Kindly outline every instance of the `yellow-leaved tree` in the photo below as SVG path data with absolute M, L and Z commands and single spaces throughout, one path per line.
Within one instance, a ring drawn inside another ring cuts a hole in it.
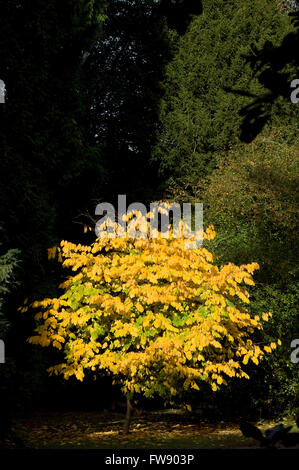
M 82 382 L 87 368 L 97 373 L 102 371 L 113 375 L 114 382 L 119 384 L 127 398 L 127 417 L 124 430 L 129 430 L 131 400 L 134 394 L 142 394 L 147 397 L 158 395 L 169 402 L 179 393 L 190 388 L 198 390 L 203 381 L 209 383 L 214 392 L 232 377 L 249 378 L 242 366 L 250 360 L 257 364 L 264 355 L 276 347 L 276 343 L 260 347 L 249 338 L 256 329 L 262 329 L 262 320 L 267 321 L 269 314 L 251 316 L 246 308 L 250 298 L 245 286 L 254 284 L 251 273 L 259 266 L 255 263 L 238 267 L 230 263 L 219 268 L 213 264 L 213 256 L 206 248 L 186 249 L 184 235 L 176 239 L 170 229 L 169 238 L 132 238 L 127 235 L 122 238 L 98 237 L 92 245 L 84 246 L 62 241 L 56 252 L 64 267 L 72 269 L 73 273 L 61 287 L 65 290 L 59 298 L 49 298 L 33 303 L 39 310 L 35 317 L 38 323 L 35 335 L 29 338 L 30 343 L 63 349 L 65 361 L 48 369 L 50 374 L 62 374 L 66 380 L 73 375 Z M 202 236 L 206 239 L 213 239 L 216 233 L 210 226 Z M 55 256 L 55 249 L 49 252 L 51 256 Z

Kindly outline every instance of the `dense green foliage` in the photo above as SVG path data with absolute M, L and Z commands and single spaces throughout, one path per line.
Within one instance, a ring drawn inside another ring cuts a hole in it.
M 5 253 L 0 256 L 0 339 L 4 339 L 6 333 L 9 327 L 9 321 L 5 315 L 5 299 L 9 293 L 13 291 L 16 286 L 15 279 L 15 269 L 17 268 L 19 260 L 19 250 L 15 249 L 10 249 Z
M 279 283 L 268 285 L 258 284 L 252 296 L 252 309 L 260 312 L 267 308 L 274 312 L 273 317 L 267 325 L 264 331 L 264 340 L 266 341 L 274 333 L 279 335 L 282 339 L 282 347 L 279 352 L 275 352 L 269 359 L 265 365 L 265 369 L 260 373 L 256 370 L 254 379 L 257 390 L 252 386 L 250 391 L 253 398 L 253 403 L 259 407 L 261 413 L 266 413 L 270 416 L 279 415 L 298 410 L 299 404 L 298 398 L 299 382 L 298 364 L 291 362 L 290 357 L 291 352 L 290 345 L 293 339 L 298 338 L 299 326 L 298 306 L 299 298 L 298 282 L 292 281 L 287 284 Z M 259 389 L 262 389 L 262 395 L 259 394 Z
M 298 141 L 291 144 L 285 143 L 285 134 L 272 131 L 268 136 L 261 136 L 248 146 L 243 144 L 234 147 L 225 157 L 219 158 L 219 164 L 215 170 L 197 190 L 204 200 L 206 209 L 206 221 L 214 224 L 219 233 L 217 248 L 221 261 L 233 258 L 235 262 L 243 262 L 254 257 L 262 267 L 259 277 L 262 282 L 270 283 L 278 280 L 286 282 L 293 282 L 297 267 L 297 261 L 294 253 L 298 251 L 298 241 L 296 235 L 298 228 L 298 178 L 299 152 Z
M 167 67 L 165 79 L 163 83 L 165 94 L 160 106 L 161 133 L 153 155 L 154 159 L 159 161 L 161 172 L 168 176 L 171 183 L 179 187 L 186 187 L 197 182 L 213 168 L 217 156 L 238 141 L 242 119 L 239 113 L 244 106 L 249 104 L 252 99 L 246 93 L 261 94 L 266 90 L 259 82 L 246 58 L 253 51 L 253 45 L 260 49 L 267 40 L 277 45 L 292 28 L 289 18 L 283 14 L 273 1 L 268 0 L 240 1 L 237 8 L 234 0 L 224 2 L 220 0 L 205 0 L 203 7 L 203 14 L 193 19 L 186 33 L 178 40 L 175 56 Z M 239 90 L 243 93 L 237 95 L 227 89 Z

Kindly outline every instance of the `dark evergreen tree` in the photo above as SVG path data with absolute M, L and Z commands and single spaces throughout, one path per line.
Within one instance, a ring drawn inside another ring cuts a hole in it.
M 238 112 L 252 100 L 246 93 L 234 94 L 228 89 L 237 89 L 255 94 L 266 91 L 257 79 L 246 58 L 254 44 L 259 47 L 269 40 L 278 45 L 286 33 L 292 29 L 290 19 L 273 0 L 236 1 L 206 0 L 203 4 L 203 13 L 193 19 L 185 34 L 178 41 L 175 56 L 167 67 L 164 83 L 165 95 L 160 107 L 161 130 L 158 143 L 153 152 L 153 159 L 159 162 L 160 170 L 168 178 L 168 183 L 174 181 L 185 187 L 192 185 L 211 171 L 215 164 L 215 157 L 227 149 L 238 140 L 242 118 Z

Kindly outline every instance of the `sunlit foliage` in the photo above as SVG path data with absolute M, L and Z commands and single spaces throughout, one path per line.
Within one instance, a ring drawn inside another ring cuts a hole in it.
M 250 315 L 246 307 L 249 302 L 249 294 L 245 286 L 254 285 L 252 274 L 258 265 L 253 263 L 239 267 L 230 263 L 219 268 L 213 264 L 213 256 L 206 248 L 186 249 L 184 232 L 180 238 L 175 238 L 171 229 L 169 238 L 162 238 L 161 232 L 157 238 L 132 238 L 127 235 L 122 238 L 99 237 L 91 246 L 76 245 L 63 240 L 58 248 L 50 249 L 49 258 L 57 255 L 64 267 L 73 270 L 72 274 L 61 286 L 65 291 L 59 298 L 47 298 L 32 305 L 39 310 L 35 317 L 38 323 L 36 334 L 28 340 L 33 344 L 56 347 L 64 352 L 65 361 L 48 369 L 50 374 L 62 374 L 66 380 L 73 375 L 79 380 L 83 380 L 86 370 L 90 369 L 96 374 L 100 371 L 106 371 L 114 376 L 114 382 L 120 384 L 125 394 L 141 393 L 148 397 L 158 395 L 169 401 L 184 390 L 199 389 L 201 382 L 208 382 L 214 392 L 231 377 L 249 378 L 243 368 L 250 360 L 257 365 L 265 354 L 276 348 L 276 343 L 264 345 L 254 343 L 249 337 L 255 330 L 262 329 L 262 320 L 267 321 L 270 314 Z M 215 237 L 214 227 L 209 227 L 203 235 L 205 242 Z

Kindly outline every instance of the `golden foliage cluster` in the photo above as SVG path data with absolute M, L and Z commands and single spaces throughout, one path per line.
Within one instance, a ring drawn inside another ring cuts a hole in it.
M 245 286 L 254 285 L 252 274 L 259 266 L 255 263 L 239 266 L 230 263 L 221 267 L 215 266 L 212 254 L 204 247 L 191 250 L 186 249 L 184 236 L 175 239 L 170 231 L 170 238 L 113 238 L 103 237 L 88 246 L 62 241 L 58 249 L 50 249 L 49 257 L 57 256 L 65 268 L 69 268 L 73 272 L 61 286 L 65 292 L 58 298 L 47 298 L 31 305 L 39 310 L 35 317 L 38 323 L 34 336 L 28 339 L 33 345 L 50 346 L 63 350 L 65 361 L 48 369 L 50 374 L 62 374 L 66 380 L 73 375 L 82 382 L 87 369 L 97 373 L 101 370 L 112 374 L 115 382 L 120 384 L 125 394 L 141 393 L 147 396 L 159 395 L 169 401 L 176 395 L 189 388 L 198 390 L 203 381 L 209 383 L 215 391 L 231 377 L 249 378 L 243 368 L 250 360 L 257 365 L 266 352 L 270 352 L 277 346 L 274 342 L 264 347 L 254 343 L 250 336 L 257 330 L 262 329 L 262 320 L 267 321 L 271 313 L 253 316 L 248 313 L 249 294 Z M 212 226 L 203 233 L 204 239 L 212 239 L 216 235 Z

